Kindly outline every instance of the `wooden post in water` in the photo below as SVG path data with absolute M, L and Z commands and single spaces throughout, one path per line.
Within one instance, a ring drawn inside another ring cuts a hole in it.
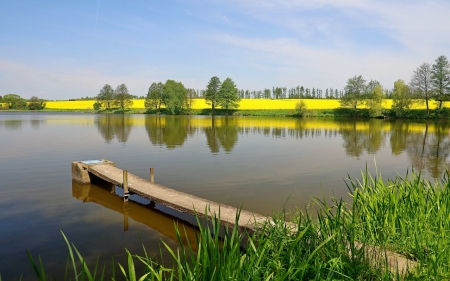
M 150 182 L 153 183 L 154 183 L 154 168 L 150 168 Z
M 124 202 L 127 202 L 128 200 L 129 194 L 128 183 L 128 179 L 127 170 L 123 170 L 123 182 L 124 198 Z

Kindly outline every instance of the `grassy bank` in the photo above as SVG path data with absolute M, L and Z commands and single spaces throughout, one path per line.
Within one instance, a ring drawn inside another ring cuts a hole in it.
M 450 278 L 450 237 L 446 234 L 450 233 L 450 182 L 447 174 L 437 182 L 431 182 L 422 178 L 420 174 L 412 173 L 385 182 L 379 174 L 372 178 L 366 171 L 358 181 L 348 180 L 348 186 L 354 201 L 347 203 L 335 198 L 314 200 L 315 211 L 312 215 L 308 210 L 298 211 L 292 224 L 285 221 L 284 216 L 274 216 L 270 222 L 260 226 L 259 230 L 252 234 L 240 232 L 236 227 L 228 229 L 219 236 L 220 228 L 218 217 L 212 221 L 212 227 L 204 227 L 200 220 L 196 247 L 181 244 L 183 233 L 177 232 L 180 243 L 178 249 L 172 249 L 163 243 L 162 248 L 170 252 L 175 266 L 168 268 L 159 263 L 157 259 L 146 254 L 134 255 L 128 252 L 128 265 L 117 265 L 115 278 L 131 280 L 446 280 Z M 81 254 L 77 253 L 75 246 L 67 242 L 71 261 L 67 267 L 69 279 L 80 280 L 103 280 L 102 273 L 106 269 L 97 265 L 86 265 Z M 416 266 L 403 273 L 393 270 L 385 270 L 388 266 L 384 250 L 394 251 L 415 262 Z M 33 262 L 36 274 L 39 280 L 46 280 L 43 266 Z M 368 258 L 373 245 L 377 247 L 378 258 Z M 140 272 L 135 271 L 135 263 L 144 263 L 145 270 Z

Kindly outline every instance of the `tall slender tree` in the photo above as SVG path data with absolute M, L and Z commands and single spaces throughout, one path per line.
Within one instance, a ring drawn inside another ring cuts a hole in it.
M 438 104 L 438 108 L 441 109 L 443 102 L 450 99 L 450 65 L 448 60 L 446 56 L 442 55 L 437 58 L 435 62 L 432 66 L 431 73 L 431 83 L 434 89 L 434 97 Z
M 129 92 L 125 84 L 122 84 L 118 86 L 114 92 L 115 99 L 114 100 L 114 105 L 119 107 L 122 111 L 123 114 L 125 110 L 125 109 L 132 106 L 133 103 L 132 96 Z
M 228 115 L 229 108 L 230 109 L 238 108 L 240 99 L 238 94 L 238 90 L 235 84 L 231 78 L 226 78 L 228 79 L 225 79 L 221 86 L 219 90 L 218 97 L 219 95 L 218 103 L 222 108 L 226 109 L 226 114 Z
M 152 83 L 152 84 L 149 88 L 145 101 L 145 107 L 150 108 L 154 108 L 156 109 L 158 114 L 159 114 L 163 99 L 163 85 L 160 81 L 159 83 Z
M 427 112 L 427 117 L 429 117 L 429 100 L 431 96 L 432 91 L 431 76 L 431 67 L 429 63 L 424 63 L 415 70 L 411 78 L 410 87 L 415 95 L 425 100 Z
M 214 114 L 215 106 L 216 106 L 218 98 L 218 93 L 221 86 L 221 82 L 219 78 L 217 76 L 213 76 L 209 81 L 207 85 L 207 88 L 205 94 L 205 99 L 208 104 L 211 104 L 212 114 L 213 116 Z
M 355 76 L 347 80 L 347 84 L 345 88 L 345 93 L 342 97 L 340 103 L 342 107 L 351 107 L 356 117 L 357 107 L 364 104 L 366 96 L 366 91 L 367 89 L 366 82 L 361 75 L 359 76 Z
M 108 110 L 110 110 L 113 105 L 115 98 L 114 94 L 115 96 L 114 90 L 109 84 L 105 84 L 97 96 L 96 99 L 102 106 Z

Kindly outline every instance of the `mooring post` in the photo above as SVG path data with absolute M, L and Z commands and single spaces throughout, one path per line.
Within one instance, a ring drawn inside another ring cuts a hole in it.
M 154 168 L 150 168 L 150 182 L 153 183 L 154 183 Z
M 127 170 L 123 170 L 123 182 L 124 198 L 124 202 L 127 202 L 128 200 L 129 194 L 128 183 L 128 179 Z

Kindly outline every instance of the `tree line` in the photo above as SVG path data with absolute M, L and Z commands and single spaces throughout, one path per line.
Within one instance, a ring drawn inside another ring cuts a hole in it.
M 367 83 L 361 75 L 349 78 L 345 87 L 344 93 L 340 100 L 341 106 L 351 108 L 356 116 L 358 106 L 365 105 L 369 108 L 369 112 L 372 117 L 383 115 L 382 102 L 384 98 L 391 98 L 393 101 L 391 112 L 397 117 L 404 117 L 416 103 L 425 103 L 426 107 L 426 116 L 430 117 L 430 101 L 434 100 L 436 104 L 436 112 L 444 111 L 444 101 L 450 101 L 450 65 L 446 56 L 442 55 L 436 59 L 434 64 L 424 63 L 414 71 L 409 84 L 400 79 L 394 82 L 394 88 L 390 90 L 385 89 L 378 81 L 372 80 Z
M 183 83 L 168 79 L 164 84 L 161 82 L 155 82 L 151 84 L 145 97 L 145 107 L 160 114 L 162 105 L 164 105 L 166 112 L 172 114 L 184 114 L 189 113 L 192 108 L 194 98 L 198 98 L 196 91 L 185 87 Z M 205 98 L 208 103 L 212 105 L 212 113 L 214 114 L 215 107 L 219 106 L 227 111 L 238 107 L 240 99 L 238 95 L 238 90 L 235 84 L 231 78 L 226 78 L 223 83 L 215 76 L 209 81 L 205 94 Z M 114 90 L 110 85 L 106 84 L 100 91 L 96 97 L 96 101 L 93 106 L 95 111 L 104 110 L 110 111 L 114 109 L 118 109 L 124 112 L 126 108 L 132 107 L 134 96 L 130 94 L 125 84 L 121 84 Z
M 2 103 L 6 105 L 6 109 L 0 105 L 0 108 L 5 109 L 27 110 L 40 110 L 44 109 L 46 105 L 45 101 L 35 96 L 33 96 L 29 99 L 22 98 L 20 95 L 14 94 L 8 94 L 3 96 L 0 96 L 0 103 Z
M 398 117 L 404 117 L 416 103 L 425 103 L 427 118 L 430 113 L 430 101 L 434 100 L 437 104 L 437 111 L 443 111 L 444 101 L 450 101 L 450 65 L 446 56 L 442 55 L 438 57 L 433 65 L 426 63 L 419 66 L 414 72 L 409 83 L 399 79 L 394 84 L 393 90 L 384 88 L 379 81 L 375 80 L 366 81 L 361 75 L 349 78 L 343 90 L 328 88 L 323 91 L 317 88 L 310 89 L 299 86 L 294 88 L 276 87 L 259 91 L 239 90 L 231 78 L 226 78 L 222 83 L 217 76 L 213 76 L 206 85 L 206 89 L 198 90 L 186 88 L 182 83 L 172 80 L 168 80 L 163 84 L 162 82 L 152 83 L 148 90 L 147 95 L 140 98 L 145 98 L 145 107 L 153 110 L 157 113 L 161 113 L 161 106 L 164 105 L 167 113 L 174 114 L 190 113 L 194 98 L 204 98 L 211 107 L 212 115 L 217 107 L 228 110 L 238 108 L 240 99 L 244 98 L 281 99 L 289 98 L 294 99 L 340 99 L 341 107 L 350 109 L 356 117 L 359 106 L 365 105 L 368 109 L 371 117 L 381 116 L 385 114 L 382 104 L 384 99 L 389 98 L 393 99 L 392 113 Z M 106 84 L 97 96 L 94 110 L 118 108 L 123 111 L 132 105 L 132 100 L 138 97 L 129 93 L 125 84 L 121 84 L 114 91 L 110 85 Z

